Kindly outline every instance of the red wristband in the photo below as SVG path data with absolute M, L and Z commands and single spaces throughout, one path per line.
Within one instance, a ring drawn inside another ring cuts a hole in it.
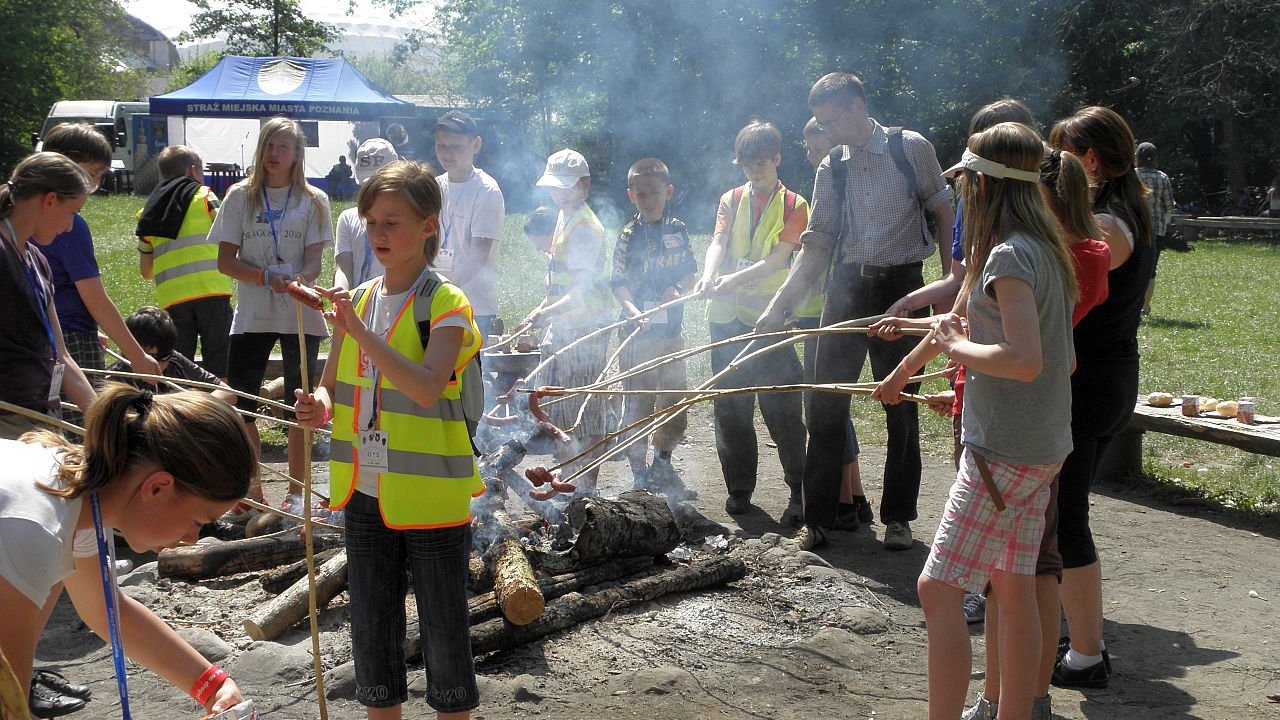
M 331 417 L 331 414 L 329 408 L 324 406 L 324 411 L 319 424 L 321 426 L 327 424 Z
M 205 706 L 212 697 L 229 678 L 228 674 L 218 666 L 212 664 L 196 681 L 190 692 L 191 697 L 197 701 L 201 706 Z

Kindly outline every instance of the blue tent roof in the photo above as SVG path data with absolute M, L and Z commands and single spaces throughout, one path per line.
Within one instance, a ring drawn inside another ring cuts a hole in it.
M 326 120 L 374 120 L 384 117 L 410 117 L 414 115 L 414 105 L 397 99 L 378 88 L 343 58 L 321 59 L 285 57 L 257 57 L 225 56 L 209 71 L 187 87 L 174 92 L 150 98 L 150 113 L 156 114 L 209 117 L 261 117 L 284 115 L 299 119 Z

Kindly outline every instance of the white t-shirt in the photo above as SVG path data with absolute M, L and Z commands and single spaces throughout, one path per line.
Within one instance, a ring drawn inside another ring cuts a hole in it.
M 68 500 L 52 495 L 38 487 L 37 483 L 58 486 L 54 480 L 58 465 L 57 450 L 38 445 L 0 439 L 0 575 L 38 607 L 43 606 L 53 587 L 74 572 L 74 557 L 93 557 L 97 555 L 96 537 L 92 528 L 75 532 L 84 502 L 82 498 Z M 111 542 L 112 533 L 107 529 L 107 539 Z
M 374 294 L 366 308 L 365 318 L 371 330 L 381 335 L 385 341 L 395 320 L 413 289 L 405 292 L 389 295 L 382 292 L 383 285 L 378 283 L 379 291 Z M 355 410 L 356 426 L 362 430 L 368 427 L 373 408 L 374 393 L 363 392 L 359 394 L 360 405 Z M 362 469 L 359 474 L 356 490 L 372 497 L 379 497 L 378 484 L 379 472 Z M 469 326 L 463 313 L 452 313 L 434 325 L 432 329 L 448 327 L 460 327 L 464 329 L 464 343 L 469 341 L 465 334 L 469 332 Z
M 310 192 L 319 194 L 323 208 L 318 207 L 309 193 L 285 188 L 267 188 L 272 222 L 268 221 L 266 204 L 259 199 L 259 207 L 251 211 L 246 184 L 240 183 L 230 188 L 209 232 L 209 238 L 239 246 L 239 259 L 255 267 L 270 268 L 293 275 L 300 272 L 304 264 L 306 247 L 333 244 L 328 198 L 322 191 L 309 187 Z M 276 293 L 268 287 L 237 281 L 237 302 L 231 333 L 240 334 L 252 332 L 297 334 L 295 302 L 287 293 Z M 309 335 L 328 336 L 322 313 L 304 306 L 303 313 L 304 332 Z
M 348 278 L 352 289 L 374 278 L 384 274 L 384 268 L 372 252 L 367 233 L 366 224 L 359 214 L 358 208 L 352 207 L 342 212 L 337 220 L 335 238 L 335 257 L 344 253 L 352 253 L 352 275 Z
M 494 179 L 477 167 L 465 182 L 457 183 L 448 180 L 448 174 L 441 174 L 437 179 L 442 192 L 443 204 L 440 218 L 442 247 L 454 251 L 453 265 L 454 271 L 462 265 L 470 266 L 479 259 L 473 238 L 490 238 L 495 242 L 482 268 L 469 280 L 459 286 L 472 304 L 475 315 L 495 315 L 498 311 L 496 284 L 498 272 L 499 243 L 503 231 L 505 208 L 502 192 Z M 441 274 L 449 277 L 453 273 L 436 267 Z

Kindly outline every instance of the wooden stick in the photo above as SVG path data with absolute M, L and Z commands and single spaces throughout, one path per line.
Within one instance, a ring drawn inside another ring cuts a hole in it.
M 133 379 L 164 381 L 182 387 L 178 389 L 198 388 L 212 391 L 217 390 L 230 393 L 285 412 L 293 412 L 293 407 L 273 400 L 237 390 L 223 385 L 217 385 L 200 381 L 175 378 L 128 371 L 116 371 L 87 368 L 82 370 L 88 374 L 123 377 Z
M 312 481 L 310 462 L 312 437 L 310 428 L 303 426 L 302 430 L 304 449 L 302 470 L 304 491 L 303 531 L 305 536 L 308 586 L 308 610 L 313 656 L 313 664 L 320 720 L 328 720 L 327 705 L 325 696 L 318 622 L 317 597 L 317 583 L 313 537 L 313 522 L 311 517 Z M 309 389 L 308 354 L 304 329 L 302 303 L 295 301 L 301 384 L 304 389 Z
M 542 360 L 536 367 L 517 383 L 526 384 L 548 365 L 555 358 L 582 343 L 603 333 L 609 332 L 626 324 L 655 315 L 666 309 L 700 297 L 691 293 L 659 305 L 636 316 L 617 321 L 592 331 L 574 340 Z
M 522 334 L 530 327 L 529 323 L 521 323 L 516 326 L 511 334 L 501 337 L 491 345 L 482 348 L 480 352 L 488 352 L 508 345 Z
M 605 363 L 604 368 L 592 384 L 593 386 L 598 384 L 608 376 L 609 369 L 618 361 L 622 352 L 640 332 L 642 328 L 638 328 L 631 333 L 620 343 L 618 347 Z M 543 408 L 568 399 L 568 397 L 557 393 L 560 397 L 555 398 L 543 404 Z M 582 418 L 582 412 L 581 409 L 575 421 L 574 428 L 580 423 Z M 521 388 L 520 391 L 525 392 L 530 390 Z M 587 404 L 584 402 L 583 407 Z

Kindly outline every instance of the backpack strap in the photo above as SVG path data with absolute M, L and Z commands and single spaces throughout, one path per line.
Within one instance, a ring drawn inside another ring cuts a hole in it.
M 895 165 L 906 180 L 912 197 L 921 202 L 919 186 L 915 170 L 906 156 L 903 141 L 903 126 L 894 126 L 886 129 L 888 140 L 888 148 Z
M 847 230 L 845 206 L 848 174 L 848 163 L 844 158 L 844 145 L 835 145 L 828 154 L 829 165 L 832 175 L 832 182 L 836 197 L 836 211 L 839 218 L 839 231 L 836 241 L 835 251 L 836 255 L 832 267 L 842 261 L 844 237 Z
M 463 406 L 464 418 L 473 452 L 476 457 L 482 456 L 475 439 L 479 423 L 484 411 L 484 387 L 480 353 L 476 352 L 464 367 L 461 376 L 460 398 Z M 419 336 L 424 352 L 429 342 L 431 323 L 431 314 L 430 310 L 434 295 L 447 281 L 432 273 L 419 291 L 414 300 L 415 317 Z M 460 382 L 456 371 L 450 375 L 450 382 Z
M 795 192 L 788 189 L 785 193 L 784 198 L 783 223 L 786 224 L 795 210 L 798 204 L 798 196 Z

